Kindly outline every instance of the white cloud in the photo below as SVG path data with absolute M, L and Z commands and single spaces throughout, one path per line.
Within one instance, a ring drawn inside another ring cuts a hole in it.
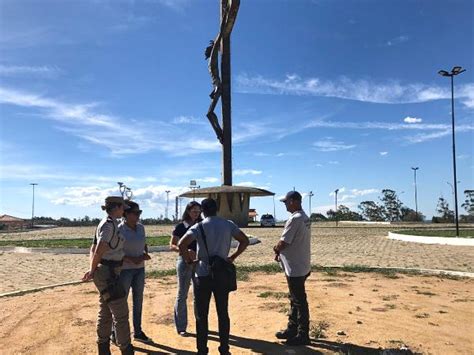
M 237 183 L 234 185 L 238 186 L 255 187 L 258 185 L 254 182 L 250 181 L 244 181 L 242 182 Z
M 167 202 L 167 196 L 166 191 L 170 191 L 169 196 L 169 216 L 174 215 L 175 197 L 189 190 L 189 187 L 180 187 L 165 185 L 151 185 L 141 188 L 133 189 L 133 200 L 139 203 L 142 209 L 148 209 L 146 214 L 150 216 L 157 216 L 165 213 Z M 56 205 L 65 205 L 83 207 L 97 206 L 99 208 L 103 203 L 106 196 L 113 195 L 119 195 L 117 188 L 113 187 L 104 188 L 99 186 L 76 186 L 66 187 L 59 191 L 55 190 L 49 197 L 50 201 Z
M 343 201 L 376 193 L 380 192 L 378 191 L 380 190 L 372 188 L 370 189 L 351 189 L 346 191 L 346 189 L 347 188 L 343 187 L 339 189 L 338 194 L 338 200 Z M 335 192 L 334 191 L 329 194 L 329 196 L 335 197 Z
M 328 163 L 332 165 L 338 165 L 341 163 L 338 161 L 329 161 Z
M 409 37 L 405 35 L 401 35 L 401 36 L 396 37 L 389 40 L 386 43 L 387 46 L 392 46 L 403 43 L 409 40 Z
M 172 123 L 175 124 L 183 124 L 190 125 L 188 124 L 198 125 L 202 125 L 207 123 L 204 119 L 200 119 L 193 116 L 179 116 L 174 118 L 173 117 Z
M 408 116 L 404 118 L 404 122 L 407 123 L 411 124 L 414 123 L 421 123 L 422 121 L 422 119 L 421 118 L 417 118 Z
M 60 123 L 56 128 L 75 136 L 84 141 L 104 148 L 116 156 L 138 154 L 156 150 L 164 151 L 172 155 L 185 155 L 219 151 L 221 147 L 217 140 L 208 140 L 196 137 L 211 136 L 211 130 L 200 132 L 193 132 L 195 136 L 190 135 L 186 140 L 182 140 L 182 129 L 169 123 L 157 120 L 146 122 L 139 122 L 130 119 L 126 120 L 118 116 L 97 112 L 97 103 L 77 104 L 72 104 L 30 93 L 0 87 L 0 104 L 7 104 L 39 110 L 38 111 L 40 117 Z M 181 145 L 177 148 L 175 141 L 181 141 Z
M 431 86 L 419 83 L 402 84 L 396 80 L 383 83 L 378 83 L 365 80 L 352 80 L 345 77 L 332 81 L 324 80 L 317 78 L 309 78 L 305 79 L 295 74 L 287 75 L 285 79 L 281 80 L 268 79 L 259 75 L 251 77 L 246 74 L 239 74 L 236 79 L 237 92 L 246 93 L 284 95 L 306 95 L 326 97 L 332 97 L 374 103 L 394 104 L 407 103 L 417 103 L 451 98 L 450 91 L 446 86 Z M 456 97 L 468 107 L 474 108 L 474 84 L 458 85 Z
M 384 151 L 378 153 L 382 156 L 387 156 L 388 154 L 388 152 Z
M 332 121 L 331 121 L 321 120 L 312 120 L 303 127 L 308 128 L 321 128 L 344 129 L 378 130 L 397 131 L 426 131 L 416 135 L 402 137 L 407 143 L 419 143 L 445 136 L 449 134 L 451 126 L 447 124 L 408 123 L 398 123 L 369 121 L 369 122 Z M 474 125 L 472 124 L 460 124 L 456 126 L 456 132 L 468 132 L 474 130 Z
M 0 76 L 18 76 L 37 77 L 52 78 L 56 77 L 62 73 L 62 70 L 55 66 L 29 66 L 7 65 L 0 65 Z
M 313 147 L 314 145 L 316 147 L 318 151 L 325 152 L 331 152 L 344 150 L 348 150 L 352 149 L 356 147 L 356 145 L 351 145 L 343 143 L 345 142 L 335 141 L 331 139 L 322 139 L 324 140 L 317 141 L 313 143 Z
M 262 174 L 262 171 L 258 170 L 250 169 L 238 169 L 234 170 L 234 175 L 236 176 L 253 175 L 258 175 Z
M 197 183 L 215 183 L 219 182 L 219 179 L 215 177 L 204 177 L 206 178 L 202 178 L 196 179 Z

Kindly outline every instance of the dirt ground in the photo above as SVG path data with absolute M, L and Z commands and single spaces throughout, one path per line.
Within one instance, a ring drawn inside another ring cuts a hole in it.
M 317 273 L 312 274 L 307 282 L 307 289 L 314 335 L 321 333 L 323 337 L 313 341 L 312 345 L 304 348 L 287 347 L 274 338 L 274 332 L 285 326 L 288 307 L 286 283 L 283 274 L 251 274 L 249 280 L 240 282 L 238 291 L 231 294 L 230 305 L 231 329 L 231 353 L 236 354 L 329 354 L 348 353 L 350 348 L 352 353 L 369 354 L 379 348 L 399 348 L 404 345 L 413 351 L 425 354 L 472 354 L 474 350 L 474 280 L 402 275 L 395 278 L 373 273 Z M 95 326 L 98 295 L 92 283 L 63 287 L 25 295 L 0 299 L 0 349 L 2 354 L 92 354 L 96 352 L 95 337 Z M 188 303 L 190 317 L 188 330 L 191 334 L 188 338 L 179 337 L 175 332 L 172 313 L 176 292 L 176 284 L 174 276 L 147 280 L 144 304 L 144 329 L 156 343 L 152 345 L 136 344 L 143 353 L 158 354 L 171 353 L 188 354 L 195 350 L 195 330 L 191 293 Z M 211 355 L 217 353 L 216 319 L 215 310 L 211 305 L 210 321 L 211 334 L 209 343 Z M 112 347 L 113 353 L 118 354 L 117 348 Z

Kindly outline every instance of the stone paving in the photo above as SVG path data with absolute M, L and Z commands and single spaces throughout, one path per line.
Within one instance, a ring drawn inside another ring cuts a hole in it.
M 367 266 L 436 269 L 474 272 L 474 247 L 420 244 L 387 239 L 388 230 L 394 230 L 394 227 L 341 227 L 337 228 L 314 224 L 312 230 L 312 263 L 326 266 L 345 265 L 362 265 Z M 0 256 L 0 293 L 65 282 L 79 280 L 88 267 L 88 255 L 18 254 L 3 252 Z M 238 260 L 238 264 L 255 265 L 273 263 L 272 247 L 277 241 L 282 231 L 282 228 L 247 228 L 245 232 L 260 239 L 261 243 L 250 247 Z M 92 228 L 58 228 L 47 233 L 43 231 L 39 232 L 17 233 L 8 236 L 0 235 L 0 239 L 16 239 L 57 238 L 71 235 L 76 238 L 90 236 Z M 171 252 L 152 253 L 152 259 L 147 266 L 148 270 L 163 270 L 175 268 L 176 254 Z M 146 231 L 150 235 L 171 234 L 172 226 L 149 226 Z

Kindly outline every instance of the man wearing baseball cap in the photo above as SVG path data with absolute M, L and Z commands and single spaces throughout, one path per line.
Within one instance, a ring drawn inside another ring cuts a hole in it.
M 286 339 L 286 345 L 307 345 L 310 343 L 309 336 L 309 312 L 305 287 L 305 282 L 311 271 L 311 240 L 310 221 L 308 217 L 302 209 L 302 197 L 300 193 L 296 191 L 289 191 L 286 196 L 280 200 L 285 203 L 287 211 L 291 213 L 290 217 L 287 221 L 283 232 L 279 242 L 274 248 L 275 254 L 275 260 L 279 261 L 285 272 L 289 289 L 291 309 L 288 322 L 287 329 L 277 332 L 276 337 L 280 339 Z

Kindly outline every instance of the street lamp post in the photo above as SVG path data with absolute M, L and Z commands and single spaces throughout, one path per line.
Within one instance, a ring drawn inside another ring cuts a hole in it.
M 167 190 L 165 191 L 167 196 L 166 209 L 165 218 L 168 219 L 168 215 L 169 203 L 169 196 L 170 190 Z
M 309 200 L 309 216 L 311 221 L 311 217 L 312 211 L 311 212 L 312 207 L 312 203 L 311 205 L 312 199 L 312 198 L 314 195 L 314 194 L 311 190 L 308 194 Z
M 450 72 L 443 70 L 438 71 L 438 74 L 445 77 L 450 77 L 451 81 L 451 102 L 452 124 L 452 140 L 453 162 L 454 188 L 455 210 L 456 235 L 459 238 L 459 223 L 458 212 L 457 189 L 457 182 L 456 161 L 455 138 L 455 125 L 454 102 L 454 76 L 458 75 L 467 70 L 459 66 L 455 66 Z
M 35 186 L 39 184 L 37 183 L 30 183 L 30 184 L 32 187 L 32 212 L 31 225 L 32 229 L 34 225 L 34 215 L 35 197 Z
M 337 204 L 337 198 L 339 190 L 340 189 L 337 189 L 333 192 L 335 192 L 335 213 L 336 225 L 337 228 L 338 224 L 338 218 L 337 213 L 338 209 Z
M 417 170 L 420 168 L 418 167 L 411 167 L 411 168 L 414 172 L 414 188 L 415 204 L 415 208 L 417 220 L 418 220 L 418 212 L 417 195 Z

